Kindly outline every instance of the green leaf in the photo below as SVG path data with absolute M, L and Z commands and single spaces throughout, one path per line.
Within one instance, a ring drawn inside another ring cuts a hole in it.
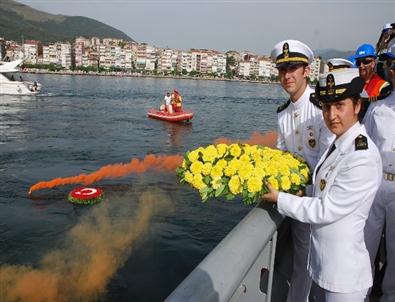
M 216 190 L 215 191 L 215 197 L 216 197 L 220 196 L 223 192 L 225 188 L 225 185 L 223 184 Z
M 210 189 L 210 187 L 205 187 L 201 189 L 200 188 L 199 193 L 202 194 L 206 193 L 207 194 Z
M 231 193 L 229 193 L 225 196 L 226 200 L 232 200 L 236 197 Z
M 248 197 L 248 191 L 247 190 L 243 190 L 242 193 L 242 195 L 243 199 L 249 198 Z
M 203 179 L 204 183 L 209 184 L 210 184 L 211 180 L 211 177 L 209 176 L 205 176 Z

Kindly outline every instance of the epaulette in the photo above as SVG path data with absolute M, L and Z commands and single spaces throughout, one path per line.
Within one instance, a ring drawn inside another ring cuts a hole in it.
M 281 105 L 277 108 L 277 113 L 279 113 L 287 108 L 291 102 L 289 99 L 287 102 Z
M 364 150 L 368 149 L 368 146 L 367 137 L 361 134 L 357 136 L 355 140 L 355 150 Z
M 317 97 L 316 99 L 316 95 L 315 93 L 311 93 L 310 96 L 309 101 L 315 106 L 319 109 L 322 110 L 322 107 L 320 101 L 319 101 Z

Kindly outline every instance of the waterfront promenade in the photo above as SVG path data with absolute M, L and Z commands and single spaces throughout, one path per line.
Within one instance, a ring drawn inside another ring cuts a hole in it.
M 98 72 L 93 72 L 91 71 L 87 72 L 78 70 L 76 71 L 66 70 L 56 71 L 52 71 L 45 69 L 25 68 L 20 72 L 24 73 L 41 74 L 71 75 L 96 76 L 105 76 L 128 77 L 153 78 L 167 78 L 176 79 L 199 80 L 227 81 L 230 82 L 244 82 L 262 84 L 278 84 L 278 81 L 258 80 L 253 80 L 238 78 L 212 77 L 214 76 L 196 76 L 178 75 L 148 74 L 144 74 L 136 72 L 121 72 L 117 71 L 111 72 L 112 71 Z

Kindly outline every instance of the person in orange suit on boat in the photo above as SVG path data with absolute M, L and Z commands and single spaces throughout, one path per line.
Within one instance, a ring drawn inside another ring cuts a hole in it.
M 365 115 L 370 103 L 384 98 L 390 94 L 392 90 L 390 83 L 381 78 L 375 71 L 376 63 L 376 52 L 373 46 L 369 44 L 362 44 L 357 50 L 354 56 L 356 60 L 356 65 L 359 69 L 360 77 L 365 81 L 364 90 L 366 94 L 367 94 L 368 98 L 364 98 L 362 105 L 360 116 L 361 121 Z
M 182 112 L 182 98 L 178 91 L 174 89 L 172 95 L 172 103 L 174 112 Z

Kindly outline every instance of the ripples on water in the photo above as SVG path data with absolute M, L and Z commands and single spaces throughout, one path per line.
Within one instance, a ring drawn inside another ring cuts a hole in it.
M 36 191 L 32 199 L 27 198 L 28 187 L 39 181 L 91 172 L 104 165 L 129 162 L 132 157 L 142 158 L 147 154 L 182 154 L 189 149 L 212 143 L 216 138 L 248 139 L 254 130 L 262 133 L 275 129 L 276 108 L 285 98 L 279 86 L 248 83 L 165 79 L 67 76 L 26 75 L 43 83 L 43 94 L 35 97 L 22 97 L 0 96 L 0 264 L 5 265 L 30 265 L 39 269 L 41 259 L 52 250 L 62 247 L 71 229 L 83 221 L 94 207 L 75 207 L 67 201 L 67 193 L 77 185 L 57 187 L 49 190 Z M 116 203 L 120 197 L 128 200 L 123 206 L 133 210 L 140 204 L 136 192 L 148 192 L 157 187 L 163 196 L 170 200 L 172 210 L 157 210 L 146 230 L 133 244 L 107 285 L 103 301 L 162 301 L 237 223 L 250 210 L 238 200 L 231 202 L 213 200 L 206 204 L 202 204 L 197 193 L 185 185 L 180 185 L 174 173 L 149 173 L 102 181 L 96 184 L 106 191 L 107 203 Z M 178 89 L 183 96 L 185 107 L 195 112 L 192 124 L 180 125 L 149 119 L 145 115 L 149 107 L 157 107 L 165 92 L 173 87 Z

